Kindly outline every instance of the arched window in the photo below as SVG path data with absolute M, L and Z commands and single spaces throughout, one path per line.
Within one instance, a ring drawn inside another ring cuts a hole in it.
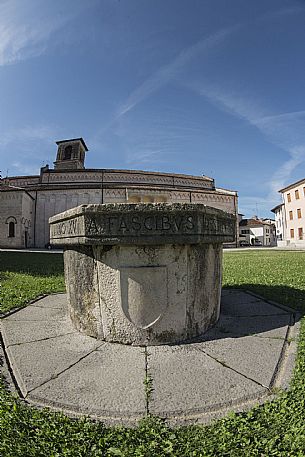
M 6 219 L 5 223 L 8 224 L 8 237 L 10 237 L 11 238 L 16 236 L 15 233 L 15 229 L 17 222 L 16 218 L 14 216 L 10 216 Z
M 12 220 L 10 223 L 9 221 L 8 228 L 8 233 L 9 231 L 8 236 L 11 237 L 15 237 L 15 224 Z
M 72 154 L 72 147 L 73 146 L 69 145 L 65 147 L 63 156 L 63 160 L 71 160 Z

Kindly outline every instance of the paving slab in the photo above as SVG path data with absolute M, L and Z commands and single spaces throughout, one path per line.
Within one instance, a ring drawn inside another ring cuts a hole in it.
M 75 333 L 23 344 L 7 346 L 6 351 L 13 369 L 16 380 L 24 397 L 32 390 L 53 378 L 76 363 L 95 349 L 102 343 L 92 338 Z
M 245 336 L 247 337 L 219 339 L 202 343 L 196 346 L 200 350 L 206 354 L 229 367 L 244 376 L 267 388 L 273 388 L 273 381 L 277 371 L 278 362 L 281 357 L 285 342 L 283 339 L 261 338 L 254 336 Z
M 220 319 L 215 326 L 194 342 L 177 345 L 167 345 L 144 348 L 99 341 L 79 333 L 73 328 L 67 315 L 67 303 L 65 294 L 52 295 L 37 301 L 26 308 L 12 314 L 0 321 L 5 353 L 15 380 L 24 398 L 31 403 L 46 406 L 76 415 L 85 414 L 102 420 L 109 425 L 118 424 L 133 425 L 148 412 L 166 418 L 172 425 L 197 422 L 208 422 L 214 418 L 223 416 L 229 410 L 242 410 L 270 398 L 270 387 L 288 388 L 295 361 L 300 316 L 288 308 L 283 308 L 240 290 L 230 290 L 223 293 Z M 149 390 L 145 391 L 144 379 L 150 379 Z
M 2 335 L 7 347 L 13 345 L 32 342 L 72 333 L 76 333 L 76 331 L 72 324 L 70 319 L 67 315 L 57 320 L 44 320 L 22 321 L 22 325 L 20 325 L 20 320 L 3 319 L 1 323 Z
M 297 313 L 293 316 L 294 320 L 292 325 L 290 326 L 285 344 L 286 344 L 286 349 L 283 353 L 280 362 L 280 369 L 276 378 L 274 382 L 274 387 L 279 387 L 283 389 L 288 389 L 290 384 L 294 369 L 297 356 L 298 348 L 298 339 L 300 331 L 301 325 L 301 314 Z
M 31 306 L 35 306 L 51 308 L 60 308 L 67 307 L 68 304 L 67 299 L 67 294 L 61 293 L 57 294 L 54 294 L 48 295 L 38 300 L 34 301 L 31 305 Z
M 248 293 L 241 290 L 233 289 L 235 290 L 228 289 L 224 289 L 222 290 L 221 299 L 221 304 L 223 305 L 227 305 L 234 304 L 232 305 L 247 303 L 253 303 L 260 300 L 260 298 Z
M 104 343 L 96 350 L 69 369 L 40 387 L 33 390 L 29 395 L 29 399 L 42 404 L 51 405 L 57 408 L 84 414 L 114 422 L 123 417 L 125 421 L 134 422 L 147 414 L 144 380 L 146 376 L 145 348 L 119 345 L 111 343 Z
M 284 314 L 269 316 L 237 316 L 237 317 L 221 314 L 219 319 L 216 325 L 202 336 L 203 341 L 227 338 L 239 338 L 239 337 L 255 335 L 271 338 L 278 338 L 285 339 L 286 337 L 289 326 L 292 320 L 291 315 L 287 313 L 282 313 Z
M 223 315 L 239 316 L 240 317 L 245 316 L 243 317 L 250 316 L 264 316 L 281 315 L 286 313 L 282 309 L 259 299 L 255 299 L 254 301 L 250 299 L 248 302 L 244 301 L 240 303 L 238 302 L 222 303 L 222 311 Z
M 187 417 L 196 413 L 204 413 L 256 398 L 269 392 L 266 388 L 227 368 L 196 348 L 190 345 L 186 346 L 150 347 L 148 361 L 149 373 L 153 381 L 153 391 L 149 409 L 151 413 L 165 417 L 177 416 Z
M 13 313 L 7 317 L 5 317 L 5 320 L 24 322 L 29 321 L 57 321 L 62 318 L 67 314 L 66 308 L 63 306 L 58 307 L 58 308 L 43 306 L 42 307 L 37 305 L 35 301 L 35 305 L 29 305 L 28 307 L 24 308 L 19 311 Z

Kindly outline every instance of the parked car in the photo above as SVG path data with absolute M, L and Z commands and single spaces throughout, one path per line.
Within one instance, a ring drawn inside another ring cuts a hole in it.
M 260 240 L 256 239 L 252 240 L 253 247 L 254 246 L 262 246 L 262 242 Z
M 240 240 L 239 246 L 242 247 L 246 247 L 250 246 L 250 243 L 248 241 L 244 240 L 242 240 L 241 242 Z

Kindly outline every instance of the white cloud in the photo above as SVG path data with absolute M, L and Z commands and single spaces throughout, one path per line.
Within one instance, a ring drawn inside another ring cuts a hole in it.
M 261 16 L 260 21 L 265 21 L 274 20 L 274 19 L 283 17 L 284 18 L 289 15 L 293 15 L 300 14 L 305 12 L 305 8 L 301 6 L 293 6 L 291 7 L 284 8 L 277 10 L 268 12 Z
M 160 89 L 176 77 L 180 71 L 182 71 L 191 60 L 210 51 L 225 41 L 226 38 L 240 27 L 240 25 L 236 25 L 227 28 L 223 28 L 204 38 L 192 45 L 184 49 L 173 59 L 165 65 L 161 67 L 155 72 L 130 94 L 124 102 L 120 105 L 110 121 L 99 130 L 96 133 L 92 141 L 95 144 L 101 144 L 101 138 L 107 131 L 112 130 L 117 136 L 118 130 L 125 129 L 122 125 L 124 116 L 155 92 Z M 147 163 L 160 161 L 160 157 L 171 152 L 171 145 L 165 144 L 166 140 L 162 141 L 162 148 L 160 148 L 160 138 L 162 127 L 158 127 L 158 132 L 149 130 L 153 138 L 152 143 L 147 145 L 141 140 L 139 145 L 133 144 L 131 152 L 127 152 L 127 163 L 132 164 Z M 177 137 L 177 131 L 170 135 L 167 126 L 166 129 L 166 139 Z M 125 142 L 129 132 L 125 130 L 124 138 Z M 146 133 L 145 138 L 148 138 Z M 202 130 L 198 128 L 197 131 Z
M 162 163 L 162 159 L 159 158 L 163 156 L 163 155 L 169 151 L 165 151 L 163 147 L 158 149 L 151 147 L 152 148 L 147 147 L 143 147 L 137 152 L 131 151 L 127 154 L 127 158 L 126 163 L 130 165 L 130 166 L 134 166 L 138 167 L 141 165 L 156 163 L 158 164 Z
M 281 165 L 273 174 L 270 181 L 270 193 L 271 195 L 277 192 L 286 185 L 288 180 L 292 174 L 295 169 L 300 165 L 305 162 L 305 146 L 299 146 L 301 147 L 290 148 L 290 158 Z
M 180 70 L 184 68 L 187 63 L 199 55 L 210 50 L 225 40 L 227 36 L 237 29 L 239 26 L 235 26 L 221 29 L 207 37 L 206 37 L 194 44 L 182 50 L 179 55 L 170 62 L 160 68 L 138 87 L 131 94 L 118 110 L 116 117 L 116 120 L 134 108 L 153 93 L 158 90 L 174 78 Z
M 11 144 L 16 143 L 22 143 L 27 144 L 30 142 L 41 140 L 47 142 L 51 142 L 55 136 L 56 129 L 49 126 L 43 125 L 39 125 L 37 126 L 27 126 L 12 130 L 3 132 L 0 132 L 0 146 L 5 147 Z
M 257 102 L 249 99 L 239 93 L 227 92 L 220 88 L 207 83 L 199 84 L 194 85 L 194 84 L 187 86 L 192 89 L 193 89 L 206 98 L 212 103 L 221 109 L 228 113 L 244 120 L 251 124 L 255 124 L 256 120 L 266 116 L 267 114 Z
M 305 161 L 305 131 L 304 127 L 305 123 L 305 111 L 297 111 L 295 112 L 285 113 L 273 116 L 257 119 L 254 124 L 269 140 L 269 141 L 287 151 L 289 155 L 288 159 L 272 174 L 270 181 L 270 189 L 271 195 L 275 193 L 281 188 L 285 186 L 289 181 L 295 169 Z
M 228 93 L 218 87 L 204 83 L 199 86 L 193 85 L 189 87 L 198 92 L 218 107 L 231 115 L 238 117 L 259 130 L 266 138 L 269 142 L 279 147 L 288 153 L 288 158 L 273 174 L 270 178 L 270 194 L 268 200 L 273 201 L 276 197 L 278 190 L 283 187 L 289 180 L 295 168 L 305 161 L 305 110 L 270 115 L 261 103 L 241 94 Z
M 16 161 L 12 163 L 12 170 L 11 170 L 14 175 L 19 175 L 24 176 L 22 175 L 29 176 L 27 175 L 31 176 L 39 174 L 39 167 L 38 167 L 35 165 L 31 166 L 26 164 L 26 163 L 20 161 Z
M 71 3 L 64 0 L 60 2 L 52 2 L 44 3 L 38 0 L 11 0 L 0 3 L 0 66 L 11 64 L 23 60 L 33 57 L 37 57 L 45 52 L 50 42 L 50 38 L 76 16 L 85 8 L 88 7 L 88 3 L 75 0 L 71 9 Z M 89 4 L 93 3 L 90 0 Z
M 251 196 L 243 196 L 239 201 L 239 207 L 238 209 L 239 213 L 243 214 L 249 217 L 256 215 L 266 214 L 274 207 L 278 204 L 278 198 L 275 196 L 260 197 L 256 196 L 255 197 Z
M 56 146 L 54 144 L 54 138 L 61 138 L 60 129 L 51 126 L 43 125 L 28 126 L 4 132 L 0 132 L 0 161 L 7 157 L 9 153 L 15 159 L 8 166 L 8 170 L 2 169 L 2 176 L 7 174 L 11 175 L 26 174 L 38 174 L 40 167 L 47 163 L 52 163 Z

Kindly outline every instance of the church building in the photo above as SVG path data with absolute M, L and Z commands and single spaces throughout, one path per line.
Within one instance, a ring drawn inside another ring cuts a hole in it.
M 119 203 L 157 202 L 180 203 L 199 203 L 218 208 L 233 214 L 237 215 L 237 192 L 216 188 L 214 179 L 206 176 L 193 176 L 177 174 L 130 170 L 104 169 L 85 169 L 85 157 L 88 149 L 82 137 L 68 140 L 57 141 L 57 154 L 53 170 L 48 166 L 42 167 L 39 175 L 6 177 L 0 180 L 0 248 L 45 248 L 49 242 L 49 218 L 68 209 L 85 204 Z

